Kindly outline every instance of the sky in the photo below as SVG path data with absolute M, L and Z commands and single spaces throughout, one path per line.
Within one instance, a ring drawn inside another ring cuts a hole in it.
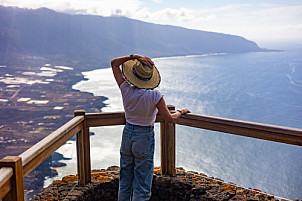
M 223 33 L 242 36 L 249 40 L 259 43 L 290 42 L 296 42 L 302 44 L 302 0 L 206 0 L 0 0 L 0 5 L 7 6 L 14 6 L 34 9 L 44 7 L 60 12 L 71 14 L 83 14 L 107 16 L 122 16 L 147 22 L 172 25 L 193 29 Z

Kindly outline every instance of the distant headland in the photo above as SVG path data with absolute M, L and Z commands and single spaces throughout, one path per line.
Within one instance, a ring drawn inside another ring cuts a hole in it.
M 8 7 L 0 6 L 0 29 L 1 33 L 0 44 L 0 65 L 23 65 L 39 62 L 43 64 L 56 61 L 58 65 L 66 65 L 75 67 L 79 70 L 90 70 L 101 67 L 108 66 L 111 58 L 118 56 L 136 53 L 153 57 L 188 55 L 192 55 L 208 53 L 237 53 L 248 52 L 273 51 L 261 48 L 254 42 L 239 36 L 226 34 L 189 29 L 167 25 L 160 25 L 122 17 L 107 17 L 88 15 L 74 15 L 59 13 L 46 8 L 32 9 L 26 9 L 14 7 Z

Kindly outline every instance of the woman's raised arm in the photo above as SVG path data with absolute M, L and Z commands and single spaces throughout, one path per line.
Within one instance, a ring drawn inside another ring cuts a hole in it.
M 119 57 L 112 60 L 111 63 L 112 70 L 116 81 L 119 87 L 125 80 L 123 76 L 120 68 L 120 64 L 121 65 L 125 62 L 132 59 L 136 59 L 143 63 L 143 64 L 147 65 L 151 67 L 154 63 L 150 58 L 143 56 L 135 54 L 134 55 L 128 56 Z

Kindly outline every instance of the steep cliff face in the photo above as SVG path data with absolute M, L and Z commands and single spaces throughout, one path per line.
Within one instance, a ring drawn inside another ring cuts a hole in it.
M 148 23 L 123 17 L 107 17 L 83 15 L 72 15 L 60 13 L 44 8 L 34 10 L 0 6 L 0 55 L 2 59 L 14 58 L 17 56 L 24 56 L 57 57 L 90 63 L 101 59 L 106 60 L 113 57 L 133 53 L 137 53 L 147 55 L 151 57 L 208 53 L 219 52 L 230 53 L 260 51 L 264 51 L 264 49 L 259 48 L 256 43 L 245 39 L 239 36 L 218 33 L 193 30 L 172 26 Z

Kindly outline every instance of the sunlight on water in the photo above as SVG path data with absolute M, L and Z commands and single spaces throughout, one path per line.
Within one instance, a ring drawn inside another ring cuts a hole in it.
M 78 90 L 91 92 L 92 93 L 96 96 L 104 96 L 108 98 L 109 99 L 104 102 L 108 105 L 101 110 L 104 112 L 123 111 L 123 107 L 122 103 L 121 94 L 117 85 L 115 82 L 111 68 L 106 68 L 108 69 L 93 70 L 95 71 L 85 72 L 83 73 L 85 77 L 85 78 L 89 78 L 89 80 L 83 81 L 80 82 L 73 86 L 73 88 Z
M 90 128 L 90 132 L 96 133 L 90 137 L 91 167 L 93 169 L 105 169 L 114 165 L 119 166 L 119 151 L 123 126 L 108 126 L 104 127 L 98 127 Z M 86 78 L 90 80 L 82 81 L 73 86 L 73 88 L 83 91 L 88 91 L 97 96 L 104 96 L 109 99 L 104 102 L 108 105 L 101 110 L 105 112 L 123 111 L 122 98 L 118 87 L 115 82 L 111 69 L 112 68 L 102 69 L 83 73 Z M 65 158 L 72 158 L 72 160 L 62 160 L 61 162 L 66 163 L 66 166 L 57 168 L 58 176 L 46 179 L 43 186 L 48 186 L 53 180 L 60 179 L 69 174 L 76 174 L 77 169 L 76 158 L 76 146 L 75 141 L 70 141 L 57 150 L 57 152 L 63 154 Z M 155 162 L 155 166 L 160 166 L 159 137 L 159 125 L 155 125 L 156 141 Z
M 277 125 L 301 128 L 302 122 L 302 112 L 301 108 L 302 96 L 302 60 L 297 56 L 290 57 L 290 53 L 280 52 L 274 53 L 256 53 L 191 56 L 153 59 L 162 76 L 162 82 L 159 89 L 164 95 L 167 104 L 173 104 L 177 109 L 186 107 L 195 113 Z M 177 125 L 176 130 L 176 165 L 181 166 L 188 170 L 196 171 L 250 188 L 256 188 L 271 194 L 293 199 L 302 197 L 301 191 L 302 181 L 302 151 L 301 147 L 232 135 Z M 92 169 L 106 168 L 113 165 L 119 165 L 119 149 L 123 125 L 110 127 L 90 128 L 96 134 L 91 136 L 91 153 Z M 110 68 L 83 73 L 88 80 L 77 83 L 73 88 L 78 90 L 91 92 L 98 96 L 104 96 L 108 98 L 106 107 L 101 110 L 105 112 L 123 110 L 120 92 L 115 82 Z M 57 151 L 72 160 L 62 160 L 68 166 L 56 168 L 59 175 L 55 179 L 70 174 L 76 174 L 76 162 L 75 141 L 70 141 Z M 155 166 L 160 166 L 159 125 L 156 124 L 156 135 Z M 49 178 L 44 185 L 50 182 Z

